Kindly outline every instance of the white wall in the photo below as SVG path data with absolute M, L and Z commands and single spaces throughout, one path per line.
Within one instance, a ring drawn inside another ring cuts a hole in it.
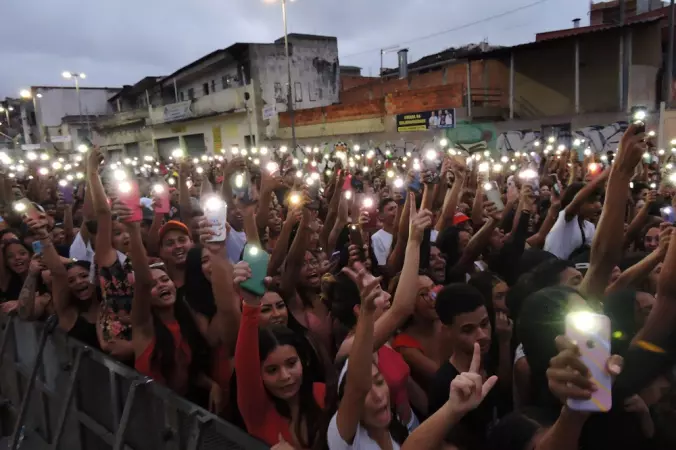
M 292 45 L 291 65 L 291 73 L 293 86 L 292 97 L 295 109 L 303 109 L 330 105 L 339 101 L 339 67 L 337 41 L 326 39 L 295 39 L 291 36 L 290 41 Z M 260 108 L 266 104 L 277 104 L 277 111 L 286 111 L 286 86 L 288 81 L 286 56 L 283 44 L 256 44 L 251 46 L 252 73 L 254 81 L 260 88 L 260 96 L 263 101 L 263 105 L 256 105 Z M 259 116 L 261 111 L 256 111 Z
M 38 88 L 36 93 L 40 93 L 43 97 L 35 99 L 37 108 L 37 120 L 40 125 L 45 126 L 56 126 L 60 125 L 63 117 L 68 115 L 75 116 L 80 115 L 76 90 L 73 86 L 73 88 Z M 103 115 L 113 113 L 112 107 L 106 101 L 118 91 L 107 89 L 101 89 L 80 89 L 80 96 L 83 115 Z

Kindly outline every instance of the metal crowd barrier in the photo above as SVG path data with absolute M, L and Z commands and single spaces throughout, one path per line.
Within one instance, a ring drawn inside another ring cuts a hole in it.
M 0 449 L 91 450 L 189 450 L 266 449 L 265 445 L 233 425 L 226 422 L 128 367 L 77 341 L 70 339 L 56 327 L 56 317 L 51 317 L 46 323 L 22 321 L 15 317 L 0 317 L 0 437 Z

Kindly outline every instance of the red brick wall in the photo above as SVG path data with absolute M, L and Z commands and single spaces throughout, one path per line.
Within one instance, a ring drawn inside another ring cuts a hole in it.
M 423 74 L 413 73 L 406 79 L 391 79 L 383 81 L 379 78 L 356 77 L 351 88 L 343 88 L 340 94 L 341 103 L 333 106 L 296 111 L 296 124 L 303 125 L 342 121 L 421 111 L 463 107 L 466 88 L 467 65 L 462 63 L 439 68 Z M 509 76 L 508 67 L 498 60 L 474 61 L 471 66 L 471 77 L 474 101 L 480 101 L 484 88 L 501 94 L 500 100 L 503 105 L 507 104 Z M 287 113 L 280 113 L 280 126 L 285 127 L 291 124 Z
M 358 76 L 344 75 L 340 75 L 341 87 L 341 91 L 349 90 L 362 85 L 372 83 L 380 78 Z

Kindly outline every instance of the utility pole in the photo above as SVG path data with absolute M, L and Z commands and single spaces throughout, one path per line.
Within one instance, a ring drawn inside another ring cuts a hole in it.
M 675 14 L 674 0 L 671 0 L 669 11 L 669 37 L 667 61 L 667 67 L 665 77 L 667 84 L 666 93 L 667 91 L 666 100 L 667 106 L 671 106 L 673 93 L 673 81 L 674 59 L 674 36 Z

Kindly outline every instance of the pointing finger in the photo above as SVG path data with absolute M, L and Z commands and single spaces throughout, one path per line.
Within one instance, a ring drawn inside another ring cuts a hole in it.
M 474 348 L 473 355 L 469 370 L 470 373 L 478 373 L 480 367 L 481 361 L 480 347 L 478 343 L 474 343 Z

